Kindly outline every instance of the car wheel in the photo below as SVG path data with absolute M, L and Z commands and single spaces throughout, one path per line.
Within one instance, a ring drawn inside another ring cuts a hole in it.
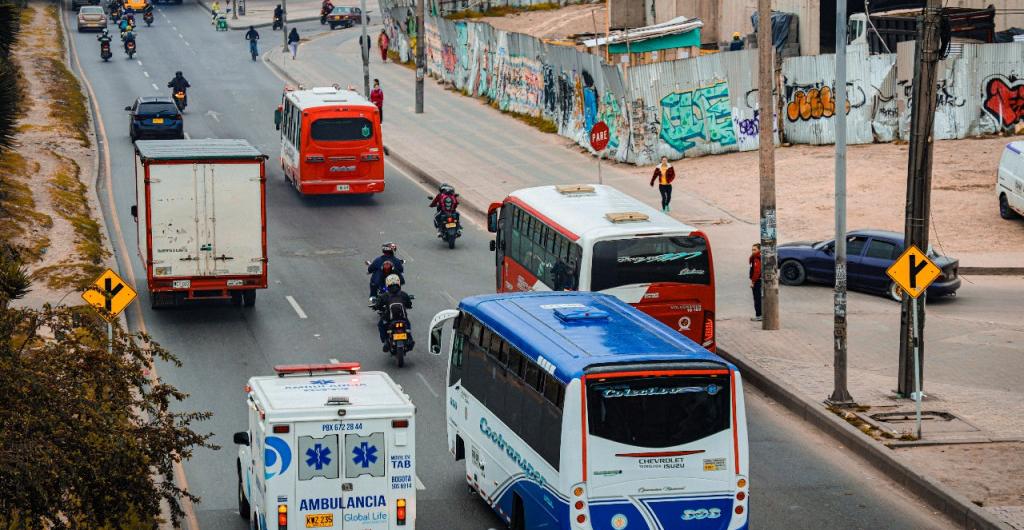
M 887 290 L 887 294 L 889 298 L 897 302 L 902 302 L 903 290 L 899 285 L 894 282 L 890 282 L 889 286 Z
M 242 482 L 240 467 L 238 467 L 238 506 L 239 514 L 243 519 L 248 520 L 250 517 L 250 512 L 251 510 L 249 501 L 245 497 Z
M 1007 219 L 1007 220 L 1016 218 L 1017 214 L 1009 207 L 1008 200 L 1005 193 L 1000 195 L 999 200 L 999 212 L 1002 219 Z
M 780 268 L 780 280 L 783 285 L 795 286 L 803 284 L 806 279 L 806 272 L 804 266 L 799 262 L 795 260 L 788 260 L 783 262 Z
M 138 136 L 134 129 L 135 128 L 130 128 L 130 138 L 132 142 L 135 142 L 138 138 Z

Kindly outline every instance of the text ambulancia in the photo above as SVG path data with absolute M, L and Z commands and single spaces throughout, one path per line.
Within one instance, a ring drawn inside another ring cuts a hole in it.
M 342 363 L 275 366 L 276 376 L 252 377 L 247 386 L 248 430 L 234 434 L 234 441 L 239 447 L 237 465 L 239 514 L 253 521 L 256 528 L 278 530 L 290 528 L 387 529 L 415 527 L 415 458 L 414 405 L 402 390 L 385 372 L 360 372 L 358 363 Z

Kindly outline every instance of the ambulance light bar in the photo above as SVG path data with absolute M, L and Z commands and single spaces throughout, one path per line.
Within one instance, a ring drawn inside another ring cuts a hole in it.
M 316 372 L 326 372 L 343 371 L 355 374 L 362 368 L 359 362 L 342 362 L 340 363 L 299 364 L 289 365 L 278 365 L 274 366 L 274 370 L 280 378 L 292 374 L 303 374 L 312 375 Z

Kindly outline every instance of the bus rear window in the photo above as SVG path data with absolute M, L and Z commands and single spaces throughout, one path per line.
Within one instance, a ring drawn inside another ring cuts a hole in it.
M 624 239 L 596 242 L 593 249 L 593 262 L 590 291 L 598 291 L 631 284 L 663 282 L 709 285 L 711 280 L 706 240 L 696 236 L 671 236 Z
M 313 121 L 311 128 L 311 138 L 316 141 L 359 141 L 368 140 L 373 137 L 373 125 L 370 120 L 363 118 L 324 118 Z
M 587 412 L 590 435 L 627 445 L 648 448 L 667 448 L 694 442 L 728 429 L 730 425 L 730 404 L 729 381 L 727 375 L 682 375 L 672 376 L 628 378 L 613 378 L 587 382 Z

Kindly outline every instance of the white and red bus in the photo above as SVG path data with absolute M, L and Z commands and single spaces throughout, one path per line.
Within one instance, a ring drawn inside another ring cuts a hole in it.
M 535 187 L 513 191 L 503 202 L 491 204 L 488 213 L 488 230 L 497 234 L 491 248 L 496 252 L 497 292 L 540 290 L 567 290 L 598 291 L 613 295 L 682 333 L 709 350 L 715 351 L 715 290 L 713 260 L 708 238 L 704 233 L 661 212 L 610 186 L 572 185 Z
M 384 192 L 384 155 L 379 112 L 374 104 L 356 92 L 335 87 L 288 90 L 284 93 L 278 126 L 281 133 L 281 162 L 285 177 L 300 193 L 306 195 L 329 194 L 366 194 Z

